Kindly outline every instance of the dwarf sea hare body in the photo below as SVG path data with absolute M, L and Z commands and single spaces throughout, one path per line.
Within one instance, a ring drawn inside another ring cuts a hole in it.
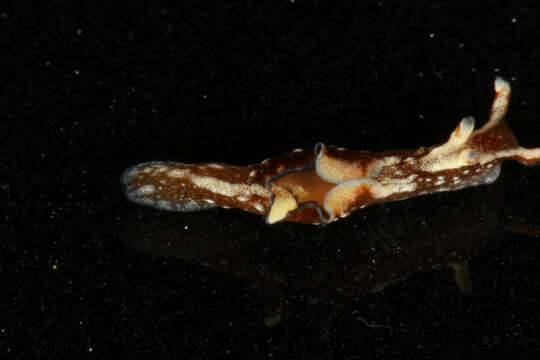
M 157 161 L 139 164 L 129 168 L 123 174 L 121 180 L 126 195 L 131 201 L 164 210 L 179 211 L 191 211 L 208 209 L 217 206 L 240 209 L 264 215 L 268 224 L 287 221 L 316 224 L 330 223 L 370 204 L 406 199 L 415 196 L 491 183 L 496 180 L 500 172 L 500 165 L 503 160 L 512 159 L 527 165 L 540 163 L 540 148 L 529 149 L 520 147 L 506 123 L 505 118 L 510 98 L 510 84 L 499 77 L 495 81 L 495 97 L 488 122 L 478 130 L 474 130 L 474 120 L 471 116 L 463 119 L 444 144 L 415 150 L 395 150 L 376 153 L 346 149 L 317 143 L 313 149 L 295 149 L 291 153 L 246 166 L 237 166 L 213 163 L 193 164 Z

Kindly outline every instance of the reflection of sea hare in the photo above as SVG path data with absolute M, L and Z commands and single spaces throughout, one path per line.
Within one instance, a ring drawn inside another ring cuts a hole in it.
M 470 293 L 472 289 L 470 278 L 468 263 L 466 260 L 464 260 L 457 262 L 450 262 L 449 265 L 453 268 L 454 272 L 455 278 L 456 283 L 459 287 L 464 293 Z
M 488 240 L 496 236 L 496 214 L 503 198 L 496 187 L 491 187 L 487 192 L 472 188 L 457 195 L 449 193 L 434 197 L 368 208 L 362 216 L 356 216 L 338 226 L 317 228 L 298 225 L 286 225 L 270 228 L 262 224 L 238 221 L 231 225 L 238 217 L 223 211 L 220 217 L 212 217 L 212 225 L 193 222 L 186 231 L 184 224 L 179 225 L 177 216 L 170 213 L 148 213 L 136 220 L 125 219 L 126 242 L 128 247 L 160 256 L 177 257 L 189 262 L 205 265 L 239 279 L 246 279 L 265 297 L 269 307 L 268 325 L 275 324 L 280 314 L 292 311 L 303 311 L 323 321 L 336 315 L 339 308 L 359 295 L 369 294 L 416 272 L 423 272 L 450 266 L 454 267 L 458 284 L 463 291 L 469 290 L 466 260 L 484 247 Z M 190 218 L 200 220 L 200 216 Z

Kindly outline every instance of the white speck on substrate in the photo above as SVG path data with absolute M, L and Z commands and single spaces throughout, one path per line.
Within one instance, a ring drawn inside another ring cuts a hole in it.
M 298 148 L 291 151 L 294 153 L 296 153 L 304 151 L 304 149 L 300 148 Z
M 264 159 L 261 163 L 261 164 L 265 164 L 269 162 L 270 159 L 266 158 L 268 159 Z

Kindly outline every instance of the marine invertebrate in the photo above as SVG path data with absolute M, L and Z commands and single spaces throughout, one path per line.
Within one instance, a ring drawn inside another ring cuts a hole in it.
M 468 116 L 462 120 L 444 144 L 412 150 L 397 150 L 374 153 L 347 149 L 317 143 L 313 149 L 295 149 L 291 153 L 246 166 L 238 166 L 214 163 L 188 164 L 173 162 L 149 162 L 133 166 L 125 171 L 121 179 L 126 196 L 134 202 L 165 210 L 180 211 L 204 210 L 217 206 L 239 209 L 265 215 L 268 224 L 286 221 L 319 224 L 332 222 L 370 204 L 405 199 L 415 196 L 491 183 L 496 180 L 500 172 L 500 165 L 503 160 L 512 159 L 527 165 L 540 163 L 540 148 L 528 149 L 519 146 L 505 121 L 511 92 L 509 83 L 498 77 L 495 81 L 495 97 L 488 122 L 478 130 L 474 130 L 474 119 Z

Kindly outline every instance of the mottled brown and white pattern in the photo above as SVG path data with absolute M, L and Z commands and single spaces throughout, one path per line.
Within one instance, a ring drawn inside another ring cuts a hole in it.
M 520 147 L 504 121 L 510 98 L 510 85 L 499 77 L 495 81 L 496 96 L 492 106 L 489 121 L 481 128 L 475 131 L 473 117 L 467 117 L 463 119 L 444 144 L 415 150 L 390 151 L 378 153 L 351 150 L 317 143 L 313 149 L 296 149 L 288 154 L 247 166 L 235 166 L 215 163 L 195 164 L 186 164 L 174 162 L 152 162 L 140 164 L 127 169 L 122 176 L 122 183 L 127 197 L 137 203 L 171 211 L 192 211 L 208 209 L 213 207 L 236 208 L 265 215 L 268 224 L 286 221 L 320 224 L 334 221 L 370 204 L 398 200 L 436 192 L 456 190 L 467 187 L 492 183 L 500 173 L 500 165 L 503 160 L 512 159 L 527 165 L 540 163 L 540 148 L 530 149 Z

